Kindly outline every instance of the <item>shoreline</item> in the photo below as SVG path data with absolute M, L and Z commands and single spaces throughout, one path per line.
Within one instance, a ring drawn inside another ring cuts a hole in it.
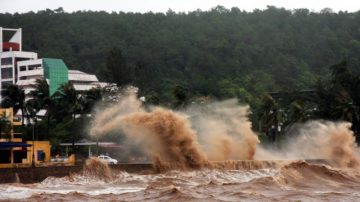
M 0 168 L 0 184 L 9 183 L 22 183 L 26 184 L 33 183 L 38 183 L 44 180 L 48 177 L 55 177 L 59 178 L 79 173 L 83 171 L 84 165 L 82 164 L 78 164 L 80 165 L 68 166 L 37 167 Z M 212 162 L 212 169 L 237 170 L 251 170 L 255 169 L 276 168 L 297 161 L 303 161 L 308 163 L 317 164 L 328 164 L 328 161 L 321 159 L 309 159 L 307 160 L 272 160 L 268 161 L 264 160 L 245 160 L 239 161 L 239 160 L 216 162 Z M 112 172 L 117 172 L 121 171 L 131 173 L 145 174 L 154 173 L 159 173 L 156 168 L 152 163 L 121 163 L 114 165 L 108 165 Z M 168 170 L 177 169 L 174 167 Z

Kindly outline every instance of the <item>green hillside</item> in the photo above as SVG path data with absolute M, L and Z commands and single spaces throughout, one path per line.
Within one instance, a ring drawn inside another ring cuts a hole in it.
M 101 80 L 126 84 L 130 83 L 140 87 L 143 95 L 155 95 L 163 103 L 170 99 L 174 86 L 180 86 L 193 96 L 211 96 L 216 98 L 237 97 L 244 102 L 252 102 L 256 96 L 265 92 L 294 89 L 311 89 L 318 79 L 328 75 L 330 66 L 346 58 L 349 68 L 358 74 L 360 65 L 360 12 L 352 13 L 343 12 L 335 13 L 326 8 L 319 13 L 313 13 L 306 9 L 292 10 L 270 7 L 265 10 L 255 10 L 251 12 L 242 11 L 237 8 L 229 9 L 219 6 L 209 11 L 195 11 L 187 13 L 175 13 L 170 10 L 166 13 L 114 13 L 82 11 L 71 13 L 64 13 L 62 9 L 50 10 L 20 14 L 0 14 L 0 25 L 4 27 L 23 27 L 24 50 L 40 52 L 40 57 L 62 58 L 69 67 L 97 74 Z

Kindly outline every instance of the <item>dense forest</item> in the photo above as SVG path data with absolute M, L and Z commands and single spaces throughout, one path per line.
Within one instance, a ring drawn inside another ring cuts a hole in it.
M 113 81 L 119 84 L 130 83 L 142 89 L 142 94 L 156 96 L 164 103 L 170 99 L 174 86 L 180 86 L 188 90 L 191 96 L 211 96 L 216 98 L 237 97 L 244 102 L 253 102 L 256 96 L 265 92 L 294 89 L 311 89 L 318 79 L 329 74 L 328 67 L 346 59 L 351 70 L 358 74 L 360 63 L 360 12 L 352 13 L 343 12 L 335 13 L 328 9 L 324 9 L 317 14 L 306 9 L 289 10 L 269 6 L 266 10 L 243 11 L 238 8 L 229 9 L 219 6 L 207 11 L 198 10 L 186 13 L 176 13 L 170 10 L 166 13 L 137 13 L 80 11 L 66 14 L 61 8 L 20 14 L 0 14 L 0 25 L 4 27 L 23 27 L 24 50 L 40 52 L 40 57 L 49 57 L 62 58 L 69 67 L 91 73 L 96 73 L 102 81 Z M 118 63 L 115 67 L 106 63 Z
M 256 10 L 248 12 L 235 8 L 227 9 L 220 5 L 208 11 L 198 10 L 186 13 L 176 13 L 170 10 L 166 13 L 138 13 L 81 11 L 70 13 L 63 12 L 63 8 L 18 14 L 0 14 L 0 27 L 23 27 L 23 50 L 39 52 L 40 57 L 62 58 L 70 68 L 96 74 L 103 81 L 113 82 L 121 86 L 129 84 L 139 87 L 141 96 L 146 96 L 148 102 L 177 108 L 197 99 L 221 99 L 237 97 L 240 102 L 250 104 L 253 112 L 251 117 L 255 130 L 266 131 L 274 125 L 305 121 L 314 118 L 338 120 L 346 120 L 354 123 L 353 130 L 359 134 L 360 128 L 359 106 L 360 66 L 360 11 L 354 13 L 342 12 L 335 13 L 328 9 L 324 9 L 320 12 L 312 12 L 306 9 L 288 10 L 271 6 L 264 10 Z M 59 104 L 44 104 L 44 98 L 38 99 L 54 113 L 48 121 L 54 122 L 54 131 L 60 134 L 71 133 L 74 114 L 79 113 L 76 107 L 68 111 L 57 111 L 64 108 Z M 84 105 L 91 105 L 89 100 L 101 97 L 100 92 L 90 92 Z M 57 122 L 54 114 L 61 113 L 68 118 L 68 122 Z M 69 96 L 64 103 L 75 103 L 76 96 Z M 267 95 L 272 92 L 279 92 L 276 98 Z M 70 87 L 65 86 L 70 95 L 74 94 Z

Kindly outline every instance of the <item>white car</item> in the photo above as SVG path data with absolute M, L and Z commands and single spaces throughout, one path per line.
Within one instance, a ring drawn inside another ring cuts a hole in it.
M 105 155 L 102 155 L 98 156 L 98 158 L 99 159 L 104 162 L 110 165 L 117 164 L 118 162 L 117 160 Z

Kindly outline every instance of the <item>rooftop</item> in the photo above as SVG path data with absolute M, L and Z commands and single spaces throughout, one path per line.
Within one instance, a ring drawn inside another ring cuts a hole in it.
M 69 70 L 68 72 L 69 76 L 69 80 L 72 81 L 79 81 L 94 82 L 98 82 L 98 80 L 96 76 L 92 74 L 88 74 L 78 70 Z

